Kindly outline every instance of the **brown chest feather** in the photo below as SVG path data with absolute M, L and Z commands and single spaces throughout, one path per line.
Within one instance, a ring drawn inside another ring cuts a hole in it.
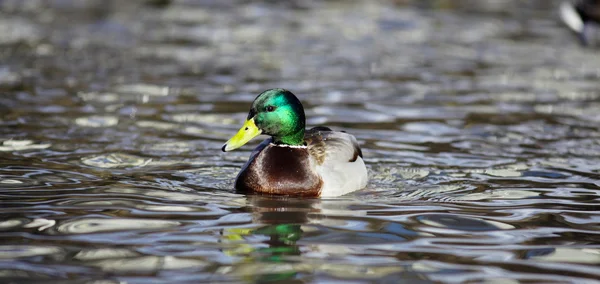
M 235 187 L 239 191 L 250 193 L 257 193 L 281 195 L 306 196 L 319 196 L 322 185 L 322 181 L 319 176 L 311 171 L 309 154 L 307 148 L 282 147 L 269 144 L 260 153 L 255 156 L 253 160 L 249 161 L 239 174 L 237 178 Z

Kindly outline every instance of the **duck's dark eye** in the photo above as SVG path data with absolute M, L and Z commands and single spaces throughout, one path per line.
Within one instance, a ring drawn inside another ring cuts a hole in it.
M 267 112 L 271 112 L 274 111 L 275 107 L 271 106 L 267 106 L 266 110 Z

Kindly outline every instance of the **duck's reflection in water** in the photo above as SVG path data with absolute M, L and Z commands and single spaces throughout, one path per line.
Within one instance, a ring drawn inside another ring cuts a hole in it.
M 249 211 L 251 211 L 254 224 L 261 224 L 255 228 L 237 228 L 225 229 L 223 233 L 226 242 L 237 245 L 230 247 L 233 248 L 224 252 L 229 255 L 239 257 L 243 260 L 230 267 L 226 273 L 240 276 L 246 280 L 264 282 L 295 279 L 302 270 L 310 269 L 309 264 L 304 264 L 300 261 L 301 247 L 296 242 L 301 239 L 303 232 L 302 225 L 308 223 L 310 214 L 317 214 L 321 212 L 319 199 L 307 199 L 261 196 L 248 196 Z
M 365 220 L 368 210 L 355 200 L 336 199 L 332 200 L 287 198 L 259 196 L 247 196 L 248 211 L 252 214 L 253 227 L 223 229 L 225 253 L 234 259 L 232 264 L 218 271 L 223 274 L 256 283 L 273 282 L 292 283 L 296 281 L 300 283 L 312 282 L 315 274 L 338 281 L 356 279 L 386 283 L 397 283 L 397 279 L 402 279 L 411 283 L 430 283 L 422 273 L 416 271 L 409 265 L 397 265 L 395 257 L 388 255 L 378 255 L 376 251 L 367 249 L 370 245 L 403 243 L 408 239 L 414 237 L 415 233 L 394 222 L 382 221 L 375 219 Z M 354 263 L 355 256 L 369 254 L 373 261 L 369 263 Z M 338 218 L 343 213 L 344 219 Z

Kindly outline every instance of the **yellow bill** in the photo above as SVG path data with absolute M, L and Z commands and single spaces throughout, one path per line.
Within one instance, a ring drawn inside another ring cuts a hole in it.
M 222 146 L 222 151 L 227 152 L 238 148 L 244 145 L 253 138 L 261 134 L 261 130 L 257 128 L 254 122 L 254 118 L 253 118 L 246 121 L 239 131 L 230 139 Z

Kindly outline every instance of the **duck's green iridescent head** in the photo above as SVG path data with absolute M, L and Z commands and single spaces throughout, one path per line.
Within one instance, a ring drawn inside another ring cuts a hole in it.
M 305 114 L 302 104 L 294 94 L 284 89 L 270 89 L 257 96 L 253 103 L 246 121 L 238 133 L 229 140 L 225 144 L 222 148 L 223 151 L 230 151 L 239 148 L 255 137 L 261 134 L 269 135 L 273 137 L 273 143 L 277 144 L 296 145 L 304 145 L 305 119 Z

